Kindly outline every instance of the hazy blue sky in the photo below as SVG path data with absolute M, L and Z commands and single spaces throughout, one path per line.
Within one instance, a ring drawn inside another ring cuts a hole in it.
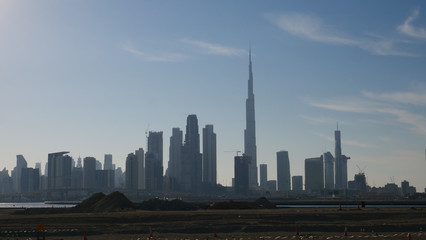
M 116 164 L 123 168 L 127 154 L 140 147 L 146 148 L 145 130 L 164 131 L 164 165 L 167 169 L 169 138 L 173 127 L 185 128 L 187 114 L 197 114 L 201 131 L 205 124 L 213 124 L 217 134 L 218 168 L 218 182 L 230 186 L 233 175 L 233 153 L 224 151 L 243 150 L 243 131 L 245 127 L 245 102 L 247 91 L 249 41 L 252 45 L 257 134 L 258 164 L 267 163 L 269 179 L 276 179 L 276 151 L 289 150 L 291 175 L 304 175 L 304 159 L 319 156 L 326 151 L 334 152 L 334 132 L 337 120 L 342 133 L 342 152 L 352 158 L 348 164 L 348 179 L 358 172 L 357 165 L 365 169 L 369 185 L 384 186 L 393 176 L 398 186 L 404 178 L 423 192 L 426 185 L 426 3 L 422 1 L 135 1 L 62 1 L 48 0 L 32 1 L 0 0 L 0 153 L 1 167 L 14 168 L 17 154 L 23 154 L 31 167 L 39 161 L 46 163 L 48 152 L 69 151 L 74 158 L 92 156 L 102 161 L 105 153 L 111 153 Z

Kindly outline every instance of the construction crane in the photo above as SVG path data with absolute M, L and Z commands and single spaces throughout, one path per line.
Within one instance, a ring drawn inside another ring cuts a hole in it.
M 363 174 L 364 175 L 365 174 L 365 170 L 367 166 L 363 167 L 362 169 L 357 165 L 356 165 L 359 171 L 359 174 Z
M 237 157 L 238 156 L 240 155 L 238 154 L 242 152 L 239 150 L 234 150 L 232 151 L 223 151 L 226 152 L 235 152 Z

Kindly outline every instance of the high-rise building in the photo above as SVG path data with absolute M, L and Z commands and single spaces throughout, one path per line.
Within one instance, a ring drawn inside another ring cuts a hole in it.
M 203 166 L 202 164 L 203 174 L 202 178 L 204 184 L 211 186 L 216 186 L 217 180 L 217 161 L 216 157 L 217 153 L 216 148 L 216 135 L 213 130 L 213 125 L 206 125 L 203 129 L 203 155 L 202 153 L 203 161 Z
M 112 165 L 112 154 L 105 154 L 104 157 L 104 170 L 113 170 Z
M 234 189 L 235 193 L 244 195 L 248 194 L 249 186 L 249 172 L 250 160 L 251 162 L 250 156 L 244 155 L 242 156 L 235 156 L 234 159 Z
M 145 186 L 147 190 L 163 190 L 163 132 L 154 132 L 150 131 L 148 137 L 148 149 L 145 155 Z
M 409 182 L 405 180 L 402 182 L 401 183 L 401 187 L 402 195 L 405 196 L 408 194 L 409 194 Z
M 12 176 L 14 183 L 15 192 L 20 193 L 21 193 L 21 178 L 22 170 L 23 168 L 27 168 L 27 163 L 23 155 L 17 155 L 17 162 L 16 166 L 13 171 Z
M 81 166 L 81 158 L 80 161 L 80 167 L 79 167 L 72 168 L 71 179 L 71 187 L 76 189 L 81 188 L 83 188 L 83 180 L 84 176 L 83 173 L 83 169 Z M 76 165 L 78 166 L 78 164 Z
M 113 189 L 114 187 L 114 170 L 96 170 L 95 173 L 95 188 L 98 190 L 109 191 Z
M 27 168 L 22 168 L 21 171 L 21 193 L 27 193 L 37 191 L 39 190 L 39 184 L 40 178 L 39 169 Z
M 102 165 L 101 161 L 97 160 L 96 161 L 96 170 L 102 170 Z
M 290 169 L 289 156 L 287 151 L 279 151 L 281 152 L 277 152 L 277 177 L 278 191 L 287 192 L 291 190 L 290 173 Z
M 347 175 L 347 160 L 351 158 L 344 155 L 342 155 L 341 144 L 341 135 L 339 130 L 337 129 L 335 132 L 335 189 L 339 190 L 346 189 L 347 189 L 347 184 L 348 180 Z
M 139 149 L 135 151 L 135 153 L 138 163 L 138 189 L 145 189 L 145 156 L 143 148 L 139 148 Z
M 302 192 L 303 190 L 303 176 L 293 176 L 292 179 L 292 191 L 297 192 Z
M 95 185 L 96 177 L 96 158 L 92 157 L 85 157 L 83 161 L 84 165 L 83 170 L 83 187 L 86 189 L 92 189 L 96 187 Z
M 334 159 L 333 155 L 329 152 L 327 152 L 323 154 L 324 170 L 324 179 L 325 189 L 334 189 Z
M 48 154 L 48 189 L 62 189 L 71 187 L 71 180 L 72 162 L 72 158 L 67 155 L 63 155 L 70 152 L 57 152 Z
M 172 136 L 170 137 L 169 158 L 168 168 L 169 178 L 170 183 L 169 184 L 171 190 L 178 190 L 180 185 L 182 181 L 182 173 L 181 175 L 182 167 L 182 158 L 183 136 L 183 132 L 178 128 L 173 128 L 172 131 Z
M 248 91 L 248 97 L 246 100 L 246 128 L 244 131 L 244 151 L 245 155 L 250 156 L 251 161 L 249 167 L 249 184 L 250 188 L 258 188 L 257 159 L 257 153 L 255 123 L 255 102 L 253 88 L 253 76 L 252 69 L 251 52 L 250 48 L 249 57 L 249 68 Z
M 260 164 L 260 186 L 262 189 L 266 189 L 267 187 L 268 178 L 267 173 L 267 164 Z
M 183 147 L 182 156 L 182 160 L 181 175 L 182 179 L 181 186 L 181 190 L 188 192 L 197 193 L 201 191 L 202 177 L 202 156 L 200 152 L 200 140 L 197 116 L 193 114 L 187 117 L 187 121 L 185 137 L 185 142 Z
M 275 180 L 268 180 L 267 183 L 266 187 L 268 191 L 273 192 L 277 191 L 277 181 Z
M 41 176 L 41 162 L 36 162 L 35 165 L 35 169 L 38 169 L 39 173 L 39 176 Z
M 311 158 L 305 159 L 305 190 L 313 192 L 318 192 L 324 189 L 324 178 L 323 161 L 322 157 L 317 157 L 319 158 Z
M 127 189 L 133 190 L 137 190 L 138 188 L 138 162 L 135 154 L 133 153 L 129 153 L 126 159 L 126 173 L 125 175 L 126 179 L 125 184 Z

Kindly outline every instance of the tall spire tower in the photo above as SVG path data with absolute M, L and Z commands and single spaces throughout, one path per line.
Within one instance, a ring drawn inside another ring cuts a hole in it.
M 251 51 L 251 47 L 249 50 L 249 68 L 248 91 L 248 97 L 246 100 L 246 128 L 244 131 L 244 142 L 245 146 L 244 153 L 252 159 L 249 165 L 249 188 L 258 188 L 257 159 L 257 153 L 255 127 L 255 109 L 254 105 L 255 102 L 253 90 L 253 75 L 252 70 Z

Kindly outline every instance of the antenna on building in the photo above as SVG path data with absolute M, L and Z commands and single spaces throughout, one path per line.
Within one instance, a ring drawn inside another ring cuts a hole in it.
M 150 125 L 149 122 L 145 131 L 146 141 L 146 151 L 148 151 L 148 133 Z
M 337 130 L 339 130 L 339 128 L 338 121 L 336 122 L 337 126 Z

